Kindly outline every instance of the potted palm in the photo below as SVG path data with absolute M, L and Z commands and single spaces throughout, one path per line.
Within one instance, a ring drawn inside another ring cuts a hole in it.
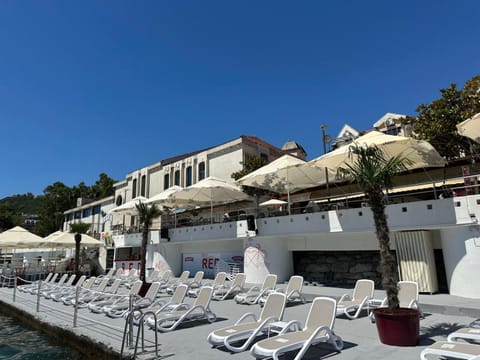
M 390 249 L 390 241 L 389 230 L 385 210 L 384 191 L 392 187 L 392 179 L 398 173 L 406 170 L 411 161 L 402 155 L 387 158 L 381 149 L 376 146 L 352 146 L 350 151 L 353 156 L 353 161 L 338 169 L 339 174 L 343 179 L 357 183 L 367 197 L 367 202 L 373 214 L 376 236 L 378 240 L 380 253 L 380 268 L 383 288 L 386 292 L 388 307 L 373 310 L 380 339 L 385 344 L 401 346 L 413 346 L 418 343 L 419 335 L 419 311 L 415 309 L 400 308 L 398 296 L 398 279 L 395 258 Z
M 142 296 L 144 296 L 150 286 L 150 284 L 146 282 L 146 258 L 148 238 L 149 231 L 153 221 L 153 219 L 158 218 L 162 213 L 160 209 L 154 204 L 150 205 L 151 206 L 141 202 L 136 203 L 136 207 L 139 219 L 139 223 L 142 227 L 142 238 L 140 260 L 141 260 L 140 269 L 140 280 L 142 280 L 143 284 L 139 294 Z

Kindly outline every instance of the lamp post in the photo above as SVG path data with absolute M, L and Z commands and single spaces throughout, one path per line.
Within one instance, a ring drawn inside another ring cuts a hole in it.
M 320 127 L 322 131 L 323 154 L 325 155 L 327 151 L 327 136 L 325 131 L 327 127 L 328 126 L 324 124 L 320 126 Z M 326 166 L 325 168 L 326 185 L 327 197 L 327 203 L 330 203 L 329 184 L 328 170 Z

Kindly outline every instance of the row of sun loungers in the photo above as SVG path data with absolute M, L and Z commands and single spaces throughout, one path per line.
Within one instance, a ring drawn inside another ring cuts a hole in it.
M 367 279 L 358 280 L 351 295 L 347 293 L 338 300 L 319 296 L 313 300 L 304 323 L 298 320 L 288 322 L 282 321 L 286 305 L 290 303 L 305 303 L 306 299 L 302 293 L 303 277 L 292 275 L 284 290 L 277 288 L 277 277 L 273 274 L 267 275 L 261 285 L 246 289 L 245 283 L 246 277 L 243 273 L 237 274 L 233 281 L 227 281 L 227 273 L 221 272 L 207 285 L 202 284 L 204 272 L 197 272 L 193 278 L 189 280 L 189 272 L 185 271 L 178 279 L 171 279 L 171 272 L 153 272 L 150 277 L 157 280 L 152 283 L 146 295 L 142 297 L 138 295 L 142 282 L 137 280 L 129 284 L 129 292 L 119 296 L 117 289 L 126 283 L 113 272 L 96 278 L 81 277 L 74 287 L 75 274 L 69 277 L 64 275 L 57 282 L 58 274 L 50 274 L 41 285 L 41 296 L 70 305 L 74 304 L 78 295 L 79 306 L 88 307 L 93 313 L 101 313 L 111 317 L 123 317 L 137 325 L 147 326 L 155 331 L 164 332 L 172 331 L 185 322 L 203 320 L 213 323 L 217 317 L 210 307 L 211 300 L 231 299 L 240 304 L 259 304 L 262 308 L 258 316 L 251 312 L 244 314 L 234 324 L 212 331 L 206 339 L 214 347 L 223 347 L 232 352 L 240 352 L 249 349 L 253 357 L 277 359 L 286 352 L 297 350 L 295 359 L 300 360 L 311 346 L 321 342 L 330 344 L 335 351 L 342 351 L 344 341 L 334 333 L 335 318 L 342 315 L 351 320 L 357 318 L 362 311 L 378 307 L 387 306 L 386 301 L 373 300 L 374 282 Z M 480 345 L 464 341 L 480 341 L 480 328 L 469 327 L 458 330 L 448 336 L 447 341 L 440 341 L 424 349 L 421 354 L 421 360 L 427 360 L 431 355 L 464 359 L 480 359 Z M 418 297 L 418 285 L 414 282 L 400 281 L 398 294 L 401 307 L 419 308 Z M 36 294 L 39 288 L 38 282 L 17 287 L 22 291 Z M 184 302 L 187 296 L 195 298 L 192 302 Z M 165 293 L 172 295 L 167 298 Z M 163 292 L 163 298 L 158 296 Z

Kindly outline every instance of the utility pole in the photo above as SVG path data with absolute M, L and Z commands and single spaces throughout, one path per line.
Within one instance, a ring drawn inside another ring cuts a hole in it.
M 327 142 L 326 133 L 327 125 L 324 124 L 320 126 L 320 127 L 322 131 L 323 154 L 325 155 L 327 151 Z M 326 188 L 327 194 L 327 202 L 330 203 L 329 183 L 328 169 L 325 167 Z

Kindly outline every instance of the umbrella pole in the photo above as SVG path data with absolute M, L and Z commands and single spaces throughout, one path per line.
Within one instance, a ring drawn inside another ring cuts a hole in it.
M 288 211 L 288 215 L 291 215 L 291 211 L 290 196 L 289 180 L 288 175 L 288 167 L 286 172 L 287 188 L 287 196 L 288 206 L 287 204 Z

